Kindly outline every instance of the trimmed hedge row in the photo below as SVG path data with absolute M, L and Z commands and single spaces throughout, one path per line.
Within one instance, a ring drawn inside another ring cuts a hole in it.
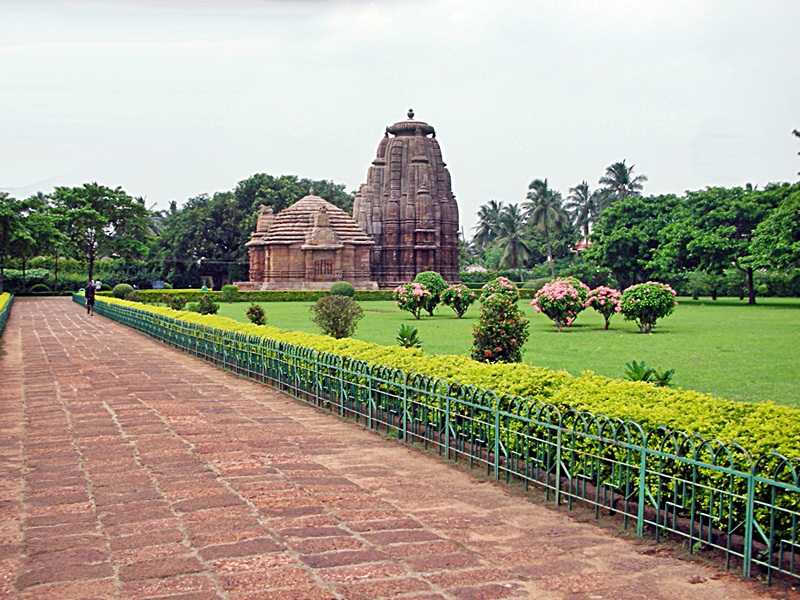
M 301 290 L 291 291 L 268 290 L 264 291 L 238 291 L 233 298 L 232 302 L 284 302 L 301 301 L 312 302 L 330 294 L 328 291 L 305 291 Z M 129 296 L 130 300 L 143 303 L 166 303 L 169 298 L 178 295 L 186 298 L 188 302 L 196 302 L 204 295 L 210 294 L 216 302 L 224 301 L 222 291 L 210 291 L 206 292 L 196 289 L 170 289 L 168 290 L 136 290 Z M 393 292 L 386 290 L 365 290 L 355 292 L 355 299 L 360 301 L 393 300 Z M 98 296 L 108 297 L 112 295 L 111 292 L 101 291 Z
M 565 372 L 523 364 L 485 364 L 460 355 L 425 355 L 421 350 L 379 345 L 349 338 L 338 340 L 322 335 L 282 330 L 276 327 L 247 324 L 225 317 L 180 311 L 112 298 L 103 297 L 102 301 L 147 311 L 167 317 L 232 332 L 264 337 L 374 364 L 439 378 L 504 394 L 522 397 L 532 403 L 550 403 L 637 422 L 649 431 L 662 427 L 690 432 L 727 443 L 736 442 L 755 456 L 775 450 L 789 457 L 800 455 L 800 410 L 768 402 L 756 404 L 729 400 L 690 390 L 655 387 L 647 383 L 618 380 L 588 372 L 576 377 Z
M 12 302 L 13 304 L 13 297 L 9 292 L 0 293 L 0 334 L 2 334 L 7 320 L 10 313 Z

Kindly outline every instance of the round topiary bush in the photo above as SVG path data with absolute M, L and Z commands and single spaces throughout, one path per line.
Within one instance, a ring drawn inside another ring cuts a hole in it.
M 441 295 L 442 302 L 447 306 L 453 309 L 456 314 L 457 318 L 461 318 L 477 298 L 477 294 L 473 291 L 463 284 L 454 284 L 447 287 Z
M 256 325 L 264 325 L 266 321 L 266 317 L 265 312 L 262 306 L 253 302 L 248 308 L 246 315 L 250 322 Z
M 133 292 L 133 287 L 129 284 L 124 283 L 120 283 L 115 285 L 112 291 L 113 296 L 120 299 L 124 299 Z
M 433 316 L 434 310 L 441 300 L 441 295 L 448 286 L 447 282 L 440 274 L 434 271 L 425 271 L 417 274 L 413 282 L 423 284 L 430 294 L 425 300 L 424 307 L 430 316 Z
M 621 311 L 621 292 L 615 289 L 604 286 L 598 286 L 590 291 L 585 304 L 587 308 L 592 308 L 601 314 L 604 318 L 604 329 L 609 330 L 610 318 Z
M 570 327 L 579 314 L 585 307 L 589 289 L 576 278 L 569 277 L 554 280 L 546 284 L 535 294 L 534 298 L 530 303 L 534 310 L 543 314 L 552 320 L 560 332 L 565 327 Z
M 333 284 L 330 289 L 330 294 L 333 295 L 340 296 L 353 297 L 355 293 L 355 288 L 348 282 L 344 281 L 340 281 Z
M 422 310 L 425 306 L 430 293 L 424 285 L 420 283 L 413 282 L 403 284 L 394 289 L 394 297 L 399 309 L 410 312 L 418 321 Z
M 37 283 L 30 287 L 30 293 L 35 294 L 43 294 L 50 293 L 51 289 L 47 285 L 43 283 Z
M 658 282 L 646 282 L 628 287 L 622 295 L 620 307 L 625 319 L 635 321 L 642 333 L 650 333 L 655 326 L 657 320 L 670 315 L 678 303 L 675 299 L 676 293 L 669 285 Z
M 226 284 L 228 285 L 223 285 L 221 289 L 223 302 L 233 302 L 237 300 L 239 290 L 237 286 L 230 284 Z
M 494 293 L 484 299 L 481 306 L 479 323 L 475 327 L 473 333 L 473 340 L 472 359 L 484 362 L 521 362 L 523 346 L 528 337 L 528 322 L 522 314 L 515 299 L 504 293 Z
M 197 310 L 200 314 L 216 314 L 219 309 L 219 305 L 215 302 L 210 294 L 208 294 L 200 297 L 200 298 L 197 304 L 198 305 Z
M 313 314 L 312 319 L 324 333 L 338 339 L 351 336 L 355 331 L 357 323 L 363 316 L 363 311 L 356 301 L 349 297 L 345 296 L 328 295 L 321 298 L 310 308 Z
M 482 303 L 492 295 L 497 294 L 503 294 L 515 302 L 519 299 L 519 291 L 516 285 L 512 281 L 505 277 L 497 277 L 484 285 L 481 289 L 480 299 Z

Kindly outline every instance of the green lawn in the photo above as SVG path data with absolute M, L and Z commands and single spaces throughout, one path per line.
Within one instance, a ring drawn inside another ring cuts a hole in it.
M 768 400 L 800 406 L 798 383 L 800 376 L 800 299 L 760 299 L 758 306 L 750 307 L 734 299 L 721 299 L 716 302 L 683 299 L 673 315 L 660 323 L 651 335 L 638 334 L 635 325 L 618 316 L 612 320 L 612 330 L 602 330 L 602 317 L 590 309 L 582 313 L 571 330 L 559 334 L 546 317 L 533 313 L 526 300 L 519 303 L 530 320 L 530 337 L 525 348 L 524 361 L 536 365 L 567 370 L 575 374 L 588 370 L 614 377 L 623 377 L 625 362 L 640 359 L 659 369 L 675 368 L 675 385 L 734 399 L 757 401 Z M 447 307 L 440 307 L 435 317 L 423 317 L 419 322 L 399 310 L 393 302 L 373 301 L 360 303 L 366 314 L 354 337 L 382 344 L 395 344 L 395 335 L 401 323 L 411 323 L 418 327 L 425 351 L 440 354 L 469 354 L 472 328 L 478 316 L 477 304 L 459 321 Z M 269 324 L 286 329 L 317 332 L 308 312 L 312 303 L 298 302 L 263 303 Z M 219 314 L 246 321 L 247 303 L 221 304 Z

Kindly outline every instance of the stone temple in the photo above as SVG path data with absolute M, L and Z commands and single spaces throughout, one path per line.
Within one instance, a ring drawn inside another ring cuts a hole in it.
M 360 289 L 393 287 L 413 279 L 418 272 L 432 270 L 439 272 L 449 281 L 458 281 L 458 207 L 452 191 L 451 181 L 433 126 L 414 119 L 414 111 L 409 111 L 408 119 L 387 127 L 368 172 L 366 182 L 361 185 L 355 195 L 352 217 L 327 201 L 311 193 L 276 215 L 266 206 L 261 206 L 256 229 L 247 245 L 249 250 L 250 281 L 239 286 L 249 289 L 327 289 L 333 282 L 345 280 Z

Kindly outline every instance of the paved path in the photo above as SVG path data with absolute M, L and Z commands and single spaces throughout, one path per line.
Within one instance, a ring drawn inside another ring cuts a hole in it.
M 100 317 L 88 318 L 68 299 L 22 299 L 15 304 L 0 349 L 0 597 L 29 599 L 122 598 L 319 600 L 328 598 L 481 599 L 497 598 L 655 600 L 694 598 L 713 600 L 771 597 L 777 593 L 711 568 L 673 558 L 666 549 L 613 536 L 592 523 L 582 523 L 564 513 L 528 502 L 503 486 L 482 482 L 454 467 L 327 415 L 257 384 L 244 381 Z

